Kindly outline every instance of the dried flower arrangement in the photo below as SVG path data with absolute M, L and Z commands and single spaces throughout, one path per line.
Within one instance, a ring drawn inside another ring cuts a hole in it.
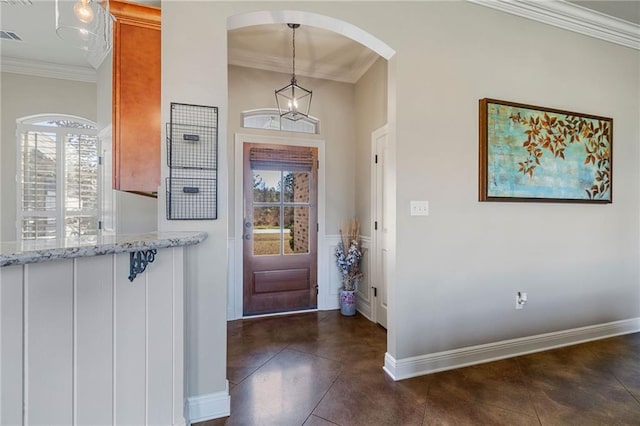
M 343 227 L 340 231 L 341 240 L 336 249 L 336 263 L 342 276 L 343 285 L 343 289 L 349 291 L 355 290 L 356 282 L 363 274 L 360 270 L 360 264 L 362 257 L 362 252 L 360 248 L 359 225 L 358 220 L 354 218 L 344 223 Z

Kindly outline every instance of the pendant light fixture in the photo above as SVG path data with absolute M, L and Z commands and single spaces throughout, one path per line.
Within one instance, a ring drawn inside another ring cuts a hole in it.
M 280 89 L 275 91 L 276 100 L 279 113 L 281 118 L 285 118 L 294 121 L 296 121 L 304 117 L 308 117 L 312 95 L 312 91 L 305 89 L 297 84 L 295 72 L 295 35 L 296 29 L 300 27 L 300 24 L 290 23 L 287 26 L 292 29 L 293 36 L 292 39 L 292 75 L 290 84 Z
M 72 45 L 88 52 L 108 52 L 111 46 L 112 17 L 109 13 L 109 0 L 55 0 L 55 6 L 56 32 L 59 38 Z

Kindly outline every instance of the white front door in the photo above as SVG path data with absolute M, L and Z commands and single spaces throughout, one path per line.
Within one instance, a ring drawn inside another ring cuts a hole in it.
M 372 198 L 374 218 L 372 272 L 372 285 L 374 292 L 374 320 L 387 329 L 388 280 L 390 255 L 389 227 L 388 212 L 392 201 L 388 199 L 390 174 L 388 167 L 388 134 L 387 125 L 372 133 L 372 149 L 375 156 L 375 160 L 372 185 L 374 189 Z

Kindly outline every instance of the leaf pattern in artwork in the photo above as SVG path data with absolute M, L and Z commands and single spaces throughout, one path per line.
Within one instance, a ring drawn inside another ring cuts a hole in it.
M 526 118 L 519 112 L 508 117 L 514 123 L 518 123 L 527 129 L 523 132 L 526 137 L 522 144 L 527 153 L 527 157 L 522 161 L 518 162 L 518 172 L 533 178 L 536 167 L 541 165 L 540 160 L 547 151 L 556 159 L 565 159 L 565 150 L 568 144 L 583 143 L 585 148 L 585 165 L 593 164 L 596 168 L 595 178 L 592 187 L 584 189 L 590 199 L 602 199 L 610 189 L 611 161 L 610 151 L 611 141 L 611 131 L 609 122 L 603 120 L 587 119 L 582 117 L 567 115 L 561 118 L 544 113 Z

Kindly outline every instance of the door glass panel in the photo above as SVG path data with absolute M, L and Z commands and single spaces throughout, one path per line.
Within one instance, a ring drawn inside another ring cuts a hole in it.
M 266 170 L 252 170 L 253 180 L 253 202 L 280 202 L 280 187 L 281 173 L 280 171 Z
M 309 182 L 309 172 L 301 172 L 285 171 L 283 174 L 283 192 L 284 202 L 307 203 L 309 202 L 310 187 Z
M 254 213 L 253 236 L 253 255 L 280 255 L 281 251 L 282 233 L 280 225 L 280 207 L 272 206 L 270 207 L 254 207 Z
M 309 252 L 309 233 L 310 229 L 309 218 L 309 207 L 284 207 L 284 231 L 283 236 L 284 250 L 284 254 L 303 254 Z

